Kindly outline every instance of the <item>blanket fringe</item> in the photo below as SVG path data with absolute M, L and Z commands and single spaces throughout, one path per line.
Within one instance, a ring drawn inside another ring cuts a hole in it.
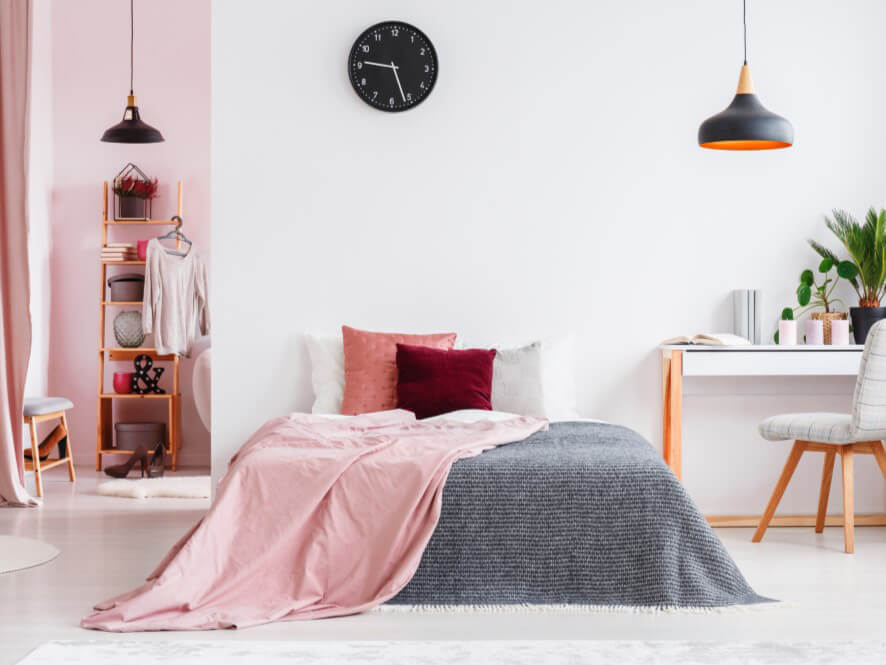
M 570 604 L 489 604 L 443 605 L 432 604 L 420 605 L 383 604 L 370 611 L 377 613 L 421 613 L 430 614 L 453 613 L 534 613 L 611 614 L 718 614 L 745 613 L 795 607 L 794 603 L 781 601 L 711 607 L 653 606 Z

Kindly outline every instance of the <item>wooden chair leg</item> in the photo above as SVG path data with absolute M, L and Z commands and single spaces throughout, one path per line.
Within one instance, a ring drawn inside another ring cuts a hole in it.
M 38 497 L 43 497 L 42 478 L 40 463 L 39 444 L 37 433 L 36 424 L 32 417 L 28 419 L 30 433 L 31 443 L 32 458 L 35 475 L 36 493 Z
M 73 458 L 73 452 L 71 436 L 67 421 L 65 412 L 62 412 L 61 416 L 61 420 L 65 430 L 67 439 L 67 463 L 70 482 L 74 483 L 76 479 Z
M 854 553 L 854 452 L 851 445 L 847 445 L 841 451 L 844 521 L 844 541 L 846 553 Z
M 815 533 L 822 533 L 824 528 L 826 515 L 835 461 L 836 452 L 832 451 L 825 454 L 817 516 L 816 518 Z
M 806 447 L 801 442 L 795 441 L 792 448 L 784 468 L 777 482 L 772 495 L 755 533 L 751 542 L 760 542 L 771 520 L 795 470 Z
M 878 442 L 872 445 L 872 450 L 879 467 L 885 479 L 886 479 L 886 451 L 883 446 L 882 442 Z

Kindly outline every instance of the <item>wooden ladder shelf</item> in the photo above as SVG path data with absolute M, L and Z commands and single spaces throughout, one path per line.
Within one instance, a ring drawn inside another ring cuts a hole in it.
M 180 446 L 181 405 L 180 382 L 180 357 L 174 354 L 160 355 L 153 347 L 124 348 L 106 345 L 108 334 L 113 340 L 113 331 L 107 331 L 106 309 L 117 307 L 141 307 L 143 303 L 139 301 L 115 302 L 111 300 L 107 283 L 109 266 L 145 266 L 145 261 L 101 261 L 100 309 L 98 355 L 98 387 L 96 461 L 96 470 L 101 471 L 103 455 L 131 455 L 133 451 L 119 449 L 114 446 L 113 432 L 114 416 L 113 404 L 115 400 L 167 400 L 167 435 L 166 448 L 171 460 L 171 469 L 176 471 Z M 149 355 L 154 362 L 172 363 L 172 391 L 165 394 L 118 394 L 105 388 L 105 362 L 125 362 L 129 364 L 140 354 Z M 140 226 L 175 225 L 172 220 L 120 221 L 109 219 L 108 214 L 109 186 L 107 181 L 103 184 L 101 231 L 102 248 L 108 244 L 109 227 L 118 226 L 129 228 Z M 182 182 L 178 181 L 177 190 L 177 215 L 182 218 Z M 180 248 L 182 242 L 178 240 L 175 247 Z

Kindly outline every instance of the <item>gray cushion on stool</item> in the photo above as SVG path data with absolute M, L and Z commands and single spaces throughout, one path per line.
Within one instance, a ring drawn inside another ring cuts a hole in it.
M 70 400 L 60 397 L 41 397 L 37 398 L 24 398 L 23 414 L 25 417 L 36 416 L 62 411 L 73 408 L 73 404 Z

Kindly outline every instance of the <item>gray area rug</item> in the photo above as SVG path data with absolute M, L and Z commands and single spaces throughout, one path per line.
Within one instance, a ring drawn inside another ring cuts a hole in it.
M 301 664 L 318 665 L 513 665 L 563 664 L 572 665 L 751 665 L 830 665 L 835 664 L 872 665 L 886 663 L 886 641 L 828 642 L 758 642 L 726 643 L 672 641 L 430 641 L 292 642 L 222 640 L 208 641 L 139 641 L 108 639 L 99 641 L 50 642 L 42 645 L 21 661 L 20 665 L 201 665 L 244 665 L 249 662 L 267 665 Z

